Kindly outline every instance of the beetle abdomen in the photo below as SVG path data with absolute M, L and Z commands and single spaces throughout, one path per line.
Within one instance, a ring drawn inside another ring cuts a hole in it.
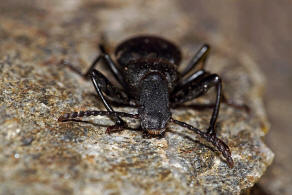
M 136 61 L 140 59 L 148 59 L 150 58 L 163 59 L 169 62 L 174 64 L 179 65 L 179 64 L 181 60 L 181 53 L 177 46 L 170 42 L 164 39 L 153 36 L 141 36 L 130 39 L 129 39 L 121 43 L 117 48 L 115 52 L 116 57 L 118 62 L 122 65 L 126 65 L 130 63 L 131 62 Z

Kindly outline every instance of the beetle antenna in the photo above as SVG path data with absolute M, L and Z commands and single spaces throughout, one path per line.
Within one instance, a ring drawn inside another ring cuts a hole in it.
M 231 168 L 235 165 L 234 164 L 229 147 L 220 139 L 216 137 L 216 134 L 212 134 L 206 133 L 184 122 L 179 121 L 172 118 L 171 117 L 170 121 L 178 125 L 186 128 L 192 131 L 193 131 L 209 142 L 219 150 L 222 154 L 226 160 L 229 167 Z
M 59 123 L 60 122 L 64 122 L 67 121 L 71 119 L 84 117 L 95 116 L 101 116 L 120 117 L 125 117 L 138 119 L 139 117 L 139 115 L 137 114 L 131 114 L 123 112 L 114 112 L 104 111 L 90 110 L 86 110 L 88 111 L 83 111 L 68 113 L 64 114 L 58 118 Z

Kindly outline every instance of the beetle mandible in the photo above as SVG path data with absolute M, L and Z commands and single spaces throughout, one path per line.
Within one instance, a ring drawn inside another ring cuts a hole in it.
M 99 45 L 101 53 L 93 62 L 84 76 L 86 78 L 90 78 L 98 95 L 101 99 L 107 111 L 103 111 L 91 110 L 69 113 L 60 116 L 58 120 L 62 122 L 79 117 L 84 117 L 102 115 L 110 116 L 115 121 L 115 125 L 108 127 L 107 132 L 111 132 L 123 129 L 127 127 L 126 122 L 120 117 L 127 117 L 139 119 L 142 130 L 149 135 L 163 135 L 166 129 L 168 123 L 172 122 L 193 131 L 209 142 L 219 150 L 226 160 L 229 167 L 233 167 L 233 161 L 229 147 L 220 139 L 216 135 L 215 127 L 222 98 L 222 82 L 220 76 L 206 71 L 204 67 L 210 48 L 207 44 L 203 45 L 190 61 L 188 65 L 179 73 L 178 68 L 181 61 L 181 53 L 177 46 L 171 42 L 162 38 L 154 36 L 138 36 L 127 40 L 123 42 L 116 48 L 115 53 L 117 63 L 114 62 L 111 57 L 106 51 L 104 45 Z M 202 131 L 184 122 L 173 119 L 169 108 L 171 108 L 204 95 L 209 89 L 214 87 L 216 88 L 216 98 L 208 128 L 206 131 Z M 94 68 L 100 60 L 104 61 L 122 88 L 116 87 L 99 71 Z M 138 107 L 138 114 L 132 114 L 114 111 L 108 100 L 117 104 Z M 199 63 L 202 63 L 202 68 L 196 71 Z M 72 68 L 71 64 L 64 62 L 62 63 Z

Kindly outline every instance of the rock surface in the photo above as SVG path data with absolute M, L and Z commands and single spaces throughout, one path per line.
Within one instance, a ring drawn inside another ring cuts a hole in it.
M 69 69 L 58 64 L 62 58 L 73 63 L 77 69 L 84 71 L 97 54 L 96 46 L 100 39 L 100 34 L 105 34 L 111 47 L 115 46 L 122 40 L 135 34 L 148 33 L 162 35 L 173 41 L 183 49 L 184 59 L 189 59 L 202 43 L 197 37 L 201 37 L 200 32 L 193 32 L 189 25 L 189 19 L 175 2 L 150 1 L 146 2 L 129 0 L 121 2 L 114 1 L 42 1 L 32 4 L 28 1 L 11 1 L 5 5 L 1 5 L 0 44 L 0 188 L 1 194 L 110 194 L 212 194 L 231 193 L 238 194 L 246 191 L 258 181 L 272 161 L 274 155 L 264 143 L 262 137 L 267 133 L 269 126 L 262 103 L 262 92 L 264 81 L 256 66 L 248 56 L 243 54 L 237 59 L 217 47 L 212 51 L 206 68 L 223 76 L 225 94 L 232 100 L 249 105 L 251 109 L 250 113 L 222 104 L 218 121 L 218 135 L 230 146 L 235 163 L 234 169 L 230 169 L 220 155 L 206 142 L 187 130 L 170 124 L 164 139 L 143 139 L 142 132 L 127 130 L 110 135 L 106 134 L 104 125 L 112 124 L 111 120 L 103 117 L 92 117 L 88 119 L 89 123 L 79 123 L 75 122 L 57 123 L 57 117 L 66 112 L 91 109 L 105 109 L 96 97 L 91 83 L 84 80 Z M 173 110 L 173 117 L 191 124 L 201 129 L 207 128 L 211 110 L 196 110 L 188 108 Z M 212 92 L 195 102 L 211 102 Z M 134 108 L 117 108 L 117 110 L 135 113 Z M 132 127 L 137 126 L 137 121 L 127 120 Z

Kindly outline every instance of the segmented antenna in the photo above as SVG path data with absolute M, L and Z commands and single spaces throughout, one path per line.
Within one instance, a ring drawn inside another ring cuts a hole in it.
M 220 151 L 226 160 L 229 167 L 231 168 L 235 165 L 234 164 L 229 147 L 224 143 L 221 139 L 217 138 L 215 134 L 209 134 L 202 131 L 184 122 L 179 121 L 172 118 L 171 119 L 170 121 L 176 124 L 189 129 L 193 131 L 199 135 L 203 138 L 208 141 Z
M 138 114 L 131 114 L 123 112 L 114 112 L 104 111 L 90 110 L 86 110 L 88 111 L 83 111 L 68 113 L 64 114 L 58 118 L 59 123 L 60 122 L 64 122 L 70 120 L 70 119 L 79 118 L 93 116 L 101 116 L 118 117 L 125 117 L 139 119 Z

